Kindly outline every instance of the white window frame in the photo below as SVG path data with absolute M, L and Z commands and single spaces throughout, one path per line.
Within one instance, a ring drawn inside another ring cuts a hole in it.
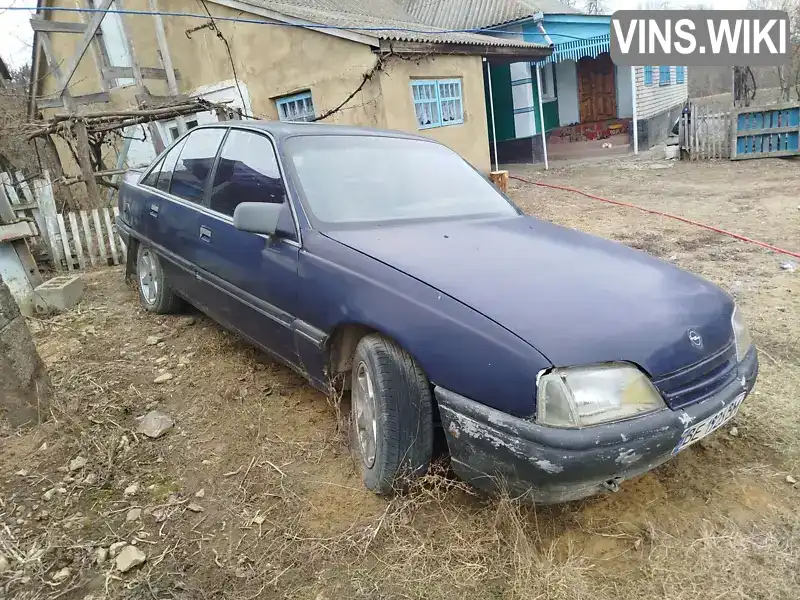
M 110 67 L 133 67 L 132 54 L 123 26 L 121 13 L 107 12 L 100 23 L 101 41 Z M 133 78 L 116 78 L 112 87 L 122 87 L 131 86 L 136 83 Z M 98 8 L 98 0 L 89 0 L 92 8 Z M 113 0 L 109 7 L 109 11 L 118 10 Z
M 547 63 L 541 67 L 542 89 L 542 102 L 548 102 L 557 100 L 557 96 L 555 88 L 554 67 L 553 63 Z M 532 63 L 531 67 L 535 74 L 536 63 Z

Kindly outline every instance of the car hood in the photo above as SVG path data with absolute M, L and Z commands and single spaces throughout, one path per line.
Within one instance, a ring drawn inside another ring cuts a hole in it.
M 614 361 L 634 362 L 654 377 L 671 373 L 713 354 L 732 342 L 731 316 L 734 304 L 729 296 L 710 282 L 627 246 L 529 217 L 523 216 L 488 220 L 466 220 L 327 231 L 326 236 L 401 271 L 462 302 L 522 338 L 557 366 L 572 366 Z

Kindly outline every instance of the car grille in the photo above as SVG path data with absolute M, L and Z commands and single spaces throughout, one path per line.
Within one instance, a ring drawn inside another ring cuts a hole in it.
M 654 384 L 663 395 L 668 405 L 673 409 L 678 408 L 701 401 L 711 396 L 728 385 L 738 377 L 735 343 L 731 343 L 719 352 L 687 368 L 653 380 Z

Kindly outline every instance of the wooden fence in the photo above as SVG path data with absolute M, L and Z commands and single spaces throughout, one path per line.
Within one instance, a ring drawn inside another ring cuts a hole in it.
M 684 111 L 680 119 L 679 136 L 682 158 L 694 161 L 701 160 L 729 158 L 731 149 L 732 108 L 728 105 L 713 104 L 701 105 L 690 103 L 688 111 Z
M 125 264 L 125 247 L 118 235 L 115 222 L 119 209 L 106 207 L 89 211 L 58 213 L 48 173 L 44 171 L 41 177 L 27 180 L 19 173 L 15 174 L 0 172 L 0 193 L 4 193 L 17 217 L 35 222 L 40 235 L 28 239 L 37 255 L 49 257 L 55 269 L 70 271 L 90 267 Z
M 49 235 L 52 245 L 54 266 L 71 271 L 77 268 L 84 269 L 90 267 L 125 264 L 125 247 L 118 235 L 115 224 L 118 208 L 105 208 L 58 214 L 47 218 Z
M 784 102 L 778 104 L 756 107 L 741 108 L 734 112 L 734 122 L 732 132 L 733 139 L 731 159 L 735 160 L 771 157 L 787 157 L 800 155 L 800 102 Z

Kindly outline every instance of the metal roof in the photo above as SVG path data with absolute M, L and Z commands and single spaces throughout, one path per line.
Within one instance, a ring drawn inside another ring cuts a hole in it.
M 243 0 L 244 4 L 267 9 L 291 17 L 322 25 L 339 27 L 382 40 L 412 42 L 435 43 L 517 48 L 548 48 L 543 45 L 467 32 L 451 32 L 446 29 L 468 29 L 468 27 L 444 27 L 437 24 L 423 22 L 411 16 L 402 5 L 403 0 Z M 551 2 L 556 0 L 545 0 Z
M 558 14 L 573 14 L 579 11 L 557 0 L 403 0 L 406 10 L 415 20 L 449 29 L 475 29 L 495 26 L 532 17 L 537 13 Z

